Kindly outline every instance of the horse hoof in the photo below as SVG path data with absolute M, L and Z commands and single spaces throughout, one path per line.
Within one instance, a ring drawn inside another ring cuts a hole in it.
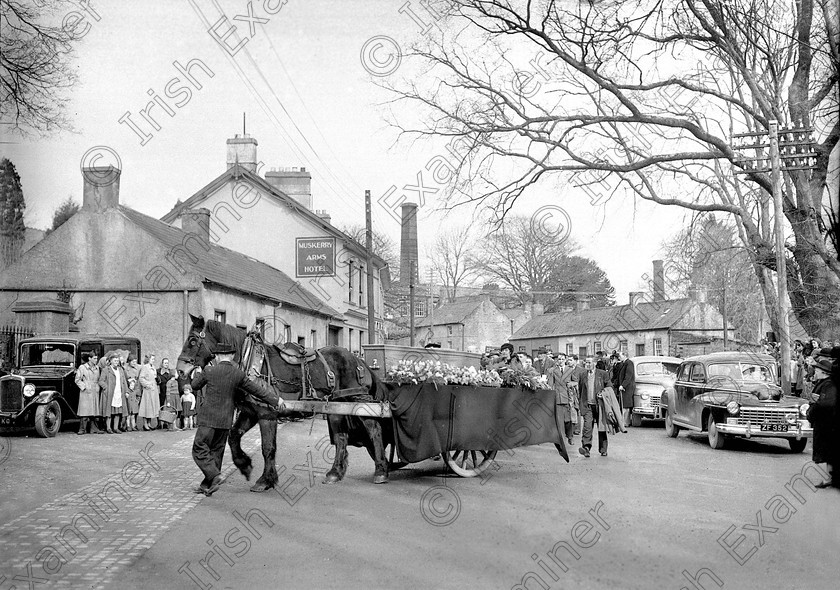
M 241 470 L 241 472 L 247 481 L 250 481 L 250 477 L 253 469 L 251 465 L 248 465 L 247 467 Z
M 252 486 L 251 485 L 250 491 L 259 493 L 264 492 L 274 487 L 259 481 Z
M 375 475 L 373 479 L 373 483 L 376 484 L 382 484 L 390 482 L 387 475 Z
M 329 472 L 325 477 L 323 481 L 324 484 L 333 484 L 337 483 L 341 481 L 341 477 L 337 474 L 333 472 Z

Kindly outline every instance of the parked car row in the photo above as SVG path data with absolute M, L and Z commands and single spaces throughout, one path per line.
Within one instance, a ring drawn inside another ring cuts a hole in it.
M 806 417 L 809 405 L 805 399 L 784 394 L 779 384 L 779 371 L 775 360 L 771 355 L 745 352 L 719 352 L 683 359 L 668 357 L 639 357 L 632 359 L 636 365 L 636 393 L 631 415 L 633 427 L 641 425 L 642 418 L 664 419 L 666 435 L 676 438 L 682 430 L 706 434 L 711 448 L 722 449 L 730 437 L 786 439 L 793 453 L 803 452 L 814 431 Z

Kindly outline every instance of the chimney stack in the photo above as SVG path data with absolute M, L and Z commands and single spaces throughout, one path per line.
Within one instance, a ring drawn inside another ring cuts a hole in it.
M 305 167 L 292 167 L 290 168 L 275 168 L 265 173 L 265 180 L 274 188 L 290 197 L 299 203 L 307 209 L 312 211 L 311 178 L 311 174 L 307 172 Z
M 413 260 L 414 280 L 415 285 L 419 282 L 418 255 L 417 217 L 418 205 L 413 203 L 403 203 L 401 206 L 401 238 L 400 247 L 401 251 L 400 260 L 400 284 L 404 286 L 408 286 L 410 282 L 409 278 L 411 263 Z
M 182 214 L 182 230 L 189 234 L 193 234 L 206 243 L 210 244 L 210 221 L 211 213 L 209 209 L 205 208 L 200 208 L 186 211 Z
M 256 173 L 257 167 L 257 141 L 248 134 L 237 135 L 227 140 L 227 170 L 238 164 L 251 172 Z
M 665 290 L 664 268 L 664 264 L 662 260 L 653 260 L 653 301 L 662 301 L 666 299 Z
M 629 303 L 631 308 L 635 308 L 638 304 L 642 302 L 644 297 L 644 292 L 629 292 Z
M 590 309 L 590 301 L 588 295 L 578 295 L 575 297 L 576 311 L 579 312 L 584 311 Z
M 121 170 L 113 166 L 105 167 L 87 167 L 82 169 L 84 182 L 83 191 L 83 207 L 99 211 L 109 208 L 116 208 L 119 204 L 119 189 Z
M 331 224 L 331 215 L 326 211 L 328 210 L 316 210 L 316 215 L 326 222 L 326 223 Z

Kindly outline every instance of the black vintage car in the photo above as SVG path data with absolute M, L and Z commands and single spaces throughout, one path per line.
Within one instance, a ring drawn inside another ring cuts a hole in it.
M 674 385 L 663 393 L 662 404 L 665 414 L 665 428 L 667 436 L 676 437 L 682 429 L 707 435 L 710 446 L 715 449 L 722 449 L 728 437 L 740 437 L 785 438 L 793 452 L 802 452 L 814 432 L 807 418 L 808 404 L 804 399 L 783 394 L 779 383 L 777 362 L 767 354 L 740 352 L 718 352 L 686 359 L 679 367 Z
M 126 356 L 131 353 L 140 359 L 140 342 L 138 338 L 107 335 L 71 333 L 41 335 L 21 340 L 18 353 L 18 368 L 11 374 L 0 377 L 0 427 L 33 427 L 40 436 L 53 437 L 59 430 L 63 421 L 77 419 L 79 390 L 75 382 L 75 370 L 82 362 L 82 353 L 95 352 L 101 359 L 110 351 L 117 351 Z

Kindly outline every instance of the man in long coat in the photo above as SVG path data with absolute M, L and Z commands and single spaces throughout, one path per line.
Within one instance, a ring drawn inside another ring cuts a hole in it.
M 592 444 L 593 427 L 599 424 L 598 396 L 609 383 L 609 375 L 606 371 L 595 368 L 593 357 L 587 357 L 584 366 L 584 370 L 578 374 L 580 397 L 580 411 L 584 422 L 582 436 L 582 444 L 578 452 L 588 458 Z M 599 443 L 599 451 L 602 456 L 607 456 L 608 443 L 606 430 L 598 430 Z
M 837 408 L 837 388 L 831 377 L 833 367 L 830 357 L 818 357 L 814 363 L 814 377 L 815 387 L 813 393 L 819 398 L 809 406 L 808 418 L 813 427 L 812 452 L 812 459 L 816 464 L 824 463 L 828 465 L 830 472 L 830 479 L 817 485 L 817 487 L 840 486 L 840 449 L 840 429 L 838 429 Z
M 97 418 L 101 415 L 99 391 L 99 380 L 100 372 L 98 366 L 98 356 L 96 352 L 82 353 L 82 358 L 85 362 L 76 370 L 75 381 L 80 390 L 77 414 L 80 418 L 80 424 L 77 434 L 84 435 L 89 429 L 91 433 L 100 434 L 104 433 L 96 424 Z
M 209 496 L 219 489 L 222 482 L 221 469 L 224 450 L 233 421 L 234 409 L 234 400 L 238 389 L 271 406 L 281 410 L 283 402 L 281 398 L 261 382 L 248 379 L 247 374 L 232 363 L 236 351 L 234 347 L 220 343 L 214 351 L 217 364 L 202 371 L 198 369 L 192 379 L 191 386 L 194 391 L 205 388 L 204 393 L 198 398 L 197 413 L 197 428 L 192 451 L 193 459 L 204 475 L 204 479 L 199 487 L 195 491 Z
M 617 374 L 617 390 L 619 399 L 623 412 L 624 423 L 627 424 L 630 420 L 630 415 L 634 404 L 635 384 L 635 367 L 633 361 L 627 357 L 626 353 L 618 352 L 620 364 Z

